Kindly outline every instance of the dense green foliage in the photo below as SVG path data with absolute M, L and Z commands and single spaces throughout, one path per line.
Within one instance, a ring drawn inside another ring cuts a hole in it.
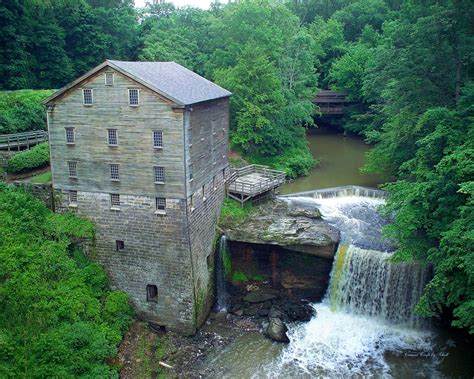
M 396 181 L 384 187 L 390 194 L 386 211 L 396 217 L 394 223 L 387 227 L 387 234 L 399 243 L 397 258 L 432 263 L 434 268 L 434 277 L 429 284 L 417 309 L 424 316 L 434 316 L 446 309 L 453 311 L 455 326 L 468 328 L 474 334 L 474 191 L 474 86 L 473 82 L 474 36 L 473 32 L 474 14 L 471 1 L 442 0 L 436 2 L 422 1 L 416 2 L 402 1 L 400 7 L 389 12 L 372 13 L 373 21 L 386 14 L 382 29 L 379 22 L 366 22 L 360 34 L 352 31 L 344 54 L 332 63 L 327 79 L 332 88 L 348 90 L 352 99 L 358 102 L 343 124 L 345 128 L 359 133 L 375 144 L 365 170 L 385 172 L 395 177 Z M 339 21 L 343 20 L 339 15 L 347 11 L 343 9 L 334 15 Z M 356 7 L 357 2 L 350 5 L 347 9 Z
M 17 173 L 31 169 L 41 167 L 49 163 L 49 146 L 46 142 L 38 145 L 29 150 L 26 150 L 16 154 L 8 160 L 7 167 L 7 172 L 12 173 Z
M 31 1 L 19 0 L 3 2 L 0 6 L 0 75 L 0 89 L 9 90 L 32 88 L 59 88 L 106 59 L 121 59 L 130 58 L 136 43 L 137 16 L 130 1 L 113 0 L 107 1 L 64 0 Z
M 54 214 L 42 203 L 30 195 L 0 184 L 0 376 L 37 378 L 52 377 L 109 377 L 115 375 L 115 369 L 106 364 L 106 360 L 116 355 L 116 347 L 131 321 L 131 310 L 125 293 L 108 290 L 106 275 L 100 266 L 89 261 L 79 249 L 73 247 L 72 242 L 92 238 L 94 231 L 93 225 L 70 214 Z
M 20 90 L 18 91 L 10 91 L 0 92 L 0 134 L 22 133 L 21 132 L 46 129 L 46 116 L 44 108 L 41 102 L 50 95 L 52 94 L 53 90 Z
M 434 275 L 418 308 L 423 315 L 436 315 L 447 309 L 455 316 L 454 325 L 474 329 L 474 299 L 473 224 L 473 105 L 474 14 L 471 0 L 305 0 L 284 4 L 267 0 L 246 0 L 226 5 L 214 3 L 208 11 L 191 8 L 175 8 L 171 3 L 151 5 L 142 10 L 134 10 L 127 1 L 48 0 L 44 1 L 18 1 L 0 5 L 0 26 L 3 50 L 0 54 L 0 89 L 37 88 L 57 88 L 107 58 L 153 60 L 174 60 L 231 90 L 231 143 L 248 161 L 267 164 L 284 170 L 291 176 L 303 175 L 315 164 L 306 145 L 303 127 L 313 127 L 316 110 L 311 101 L 318 87 L 347 91 L 355 103 L 340 123 L 346 130 L 359 134 L 375 145 L 368 157 L 367 171 L 381 171 L 396 180 L 385 187 L 390 193 L 386 212 L 394 212 L 395 221 L 386 232 L 399 243 L 398 259 L 411 259 L 434 264 Z M 17 123 L 5 120 L 2 112 L 0 128 Z M 24 125 L 37 125 L 27 116 Z M 8 119 L 22 119 L 21 113 Z

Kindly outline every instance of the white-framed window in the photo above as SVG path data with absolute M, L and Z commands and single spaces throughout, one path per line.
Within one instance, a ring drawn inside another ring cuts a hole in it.
M 105 85 L 108 86 L 113 86 L 114 84 L 114 73 L 112 72 L 106 72 L 105 75 Z
M 163 148 L 163 132 L 158 130 L 157 131 L 153 131 L 153 147 L 156 148 Z
M 129 106 L 138 106 L 139 104 L 139 89 L 128 89 L 128 92 Z
M 118 194 L 110 194 L 110 200 L 112 209 L 113 208 L 119 208 L 120 206 L 120 195 Z
M 68 193 L 68 202 L 69 206 L 77 206 L 77 190 L 69 190 Z
M 70 178 L 77 178 L 77 161 L 67 161 L 68 167 L 68 173 Z
M 73 127 L 66 127 L 65 129 L 66 139 L 66 143 L 69 144 L 75 144 L 75 128 Z
M 160 184 L 164 183 L 165 181 L 165 168 L 162 166 L 154 166 L 154 179 L 155 183 Z
M 155 202 L 156 210 L 158 211 L 162 211 L 166 210 L 166 198 L 161 197 L 157 197 L 155 198 Z
M 82 90 L 83 94 L 83 104 L 88 106 L 93 105 L 93 89 L 84 89 Z
M 118 181 L 120 180 L 119 169 L 119 164 L 110 164 L 110 179 L 114 181 Z
M 117 129 L 107 129 L 107 131 L 108 145 L 113 146 L 117 146 L 118 144 L 118 133 Z
M 193 164 L 190 164 L 189 167 L 189 180 L 193 180 Z

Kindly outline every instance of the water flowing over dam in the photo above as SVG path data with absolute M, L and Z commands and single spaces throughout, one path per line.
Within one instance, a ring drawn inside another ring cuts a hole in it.
M 317 315 L 307 324 L 290 326 L 290 345 L 283 353 L 276 366 L 270 365 L 267 371 L 281 370 L 288 376 L 348 376 L 359 375 L 392 376 L 393 368 L 386 358 L 387 353 L 403 355 L 407 351 L 417 354 L 432 354 L 432 335 L 425 321 L 414 313 L 414 309 L 429 278 L 430 269 L 413 263 L 390 263 L 394 245 L 382 237 L 381 228 L 388 222 L 380 216 L 378 209 L 383 203 L 383 192 L 359 187 L 308 192 L 287 197 L 287 201 L 318 207 L 326 220 L 341 230 L 341 241 L 333 265 L 329 287 L 323 302 L 314 305 Z M 434 364 L 418 370 L 433 376 Z
M 431 330 L 427 322 L 415 314 L 414 309 L 430 276 L 430 268 L 411 263 L 394 263 L 390 261 L 395 247 L 392 242 L 383 238 L 382 228 L 388 221 L 380 215 L 379 208 L 384 202 L 385 192 L 362 187 L 350 186 L 339 188 L 293 194 L 279 197 L 283 201 L 293 202 L 300 207 L 318 208 L 324 220 L 341 231 L 341 239 L 333 264 L 329 285 L 323 301 L 312 304 L 317 313 L 309 322 L 289 324 L 289 346 L 277 346 L 259 335 L 245 335 L 237 338 L 230 347 L 212 357 L 212 365 L 225 367 L 218 377 L 259 378 L 293 378 L 370 376 L 377 377 L 412 377 L 417 376 L 436 377 L 443 376 L 438 372 L 439 356 L 435 342 L 436 333 Z

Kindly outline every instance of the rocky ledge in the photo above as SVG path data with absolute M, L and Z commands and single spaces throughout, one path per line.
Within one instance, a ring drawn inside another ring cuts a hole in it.
M 290 250 L 306 253 L 326 258 L 333 258 L 339 238 L 339 231 L 321 219 L 321 214 L 317 208 L 308 208 L 290 201 L 277 199 L 259 206 L 257 210 L 251 217 L 240 222 L 222 226 L 227 237 L 231 241 L 280 246 Z

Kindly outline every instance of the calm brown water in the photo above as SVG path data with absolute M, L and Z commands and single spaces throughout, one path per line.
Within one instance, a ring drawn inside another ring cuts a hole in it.
M 371 187 L 375 188 L 386 181 L 384 177 L 380 175 L 370 174 L 363 174 L 358 170 L 366 163 L 365 154 L 372 148 L 365 143 L 362 139 L 354 136 L 346 136 L 338 130 L 328 127 L 320 127 L 308 132 L 307 137 L 311 152 L 313 156 L 321 161 L 320 165 L 314 168 L 308 176 L 299 178 L 282 186 L 280 190 L 282 194 L 286 194 L 324 188 L 348 185 L 357 185 Z

